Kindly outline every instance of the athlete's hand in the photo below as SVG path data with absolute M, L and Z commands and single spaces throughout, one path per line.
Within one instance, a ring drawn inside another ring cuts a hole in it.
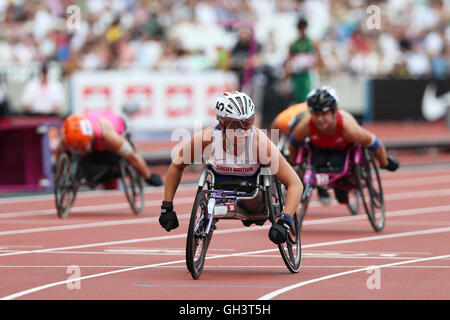
M 148 178 L 145 180 L 148 185 L 155 186 L 160 186 L 164 183 L 163 182 L 160 176 L 160 175 L 152 173 L 149 178 Z
M 383 168 L 386 169 L 390 171 L 395 171 L 397 170 L 399 166 L 399 161 L 394 158 L 390 156 L 388 156 L 388 163 L 386 167 Z
M 179 226 L 178 220 L 176 214 L 173 210 L 173 206 L 172 202 L 164 201 L 162 203 L 161 210 L 161 214 L 159 218 L 159 222 L 162 227 L 167 231 L 169 232 L 170 230 L 175 229 Z

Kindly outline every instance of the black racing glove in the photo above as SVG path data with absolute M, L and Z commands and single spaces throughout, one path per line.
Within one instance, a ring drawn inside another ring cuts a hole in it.
M 148 178 L 145 180 L 148 185 L 155 186 L 160 186 L 164 183 L 163 182 L 160 176 L 160 175 L 152 173 L 149 178 Z
M 289 231 L 292 227 L 292 218 L 286 214 L 282 214 L 280 218 L 277 222 L 273 224 L 269 230 L 269 239 L 276 244 L 280 244 L 286 242 L 288 235 Z
M 383 169 L 386 169 L 390 171 L 395 171 L 397 170 L 399 166 L 399 161 L 394 158 L 390 156 L 388 156 L 388 165 Z
M 173 210 L 173 206 L 172 202 L 167 201 L 163 201 L 162 203 L 161 210 L 161 214 L 159 218 L 159 222 L 162 227 L 168 232 L 173 229 L 176 229 L 179 225 L 178 220 L 176 214 Z

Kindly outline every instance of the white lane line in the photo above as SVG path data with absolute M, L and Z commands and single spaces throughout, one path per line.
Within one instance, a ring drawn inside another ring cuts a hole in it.
M 66 254 L 73 255 L 77 254 L 88 255 L 131 255 L 154 256 L 178 256 L 185 257 L 185 252 L 181 253 L 177 252 L 132 252 L 134 251 L 126 252 L 115 252 L 93 251 L 51 251 L 44 253 L 59 254 Z M 341 256 L 337 255 L 315 256 L 308 255 L 302 254 L 302 259 L 346 259 L 387 260 L 403 260 L 416 259 L 419 257 L 395 257 L 373 256 Z M 254 254 L 242 255 L 243 257 L 250 258 L 270 258 L 279 259 L 280 255 L 276 252 L 271 253 L 273 254 Z M 209 253 L 208 251 L 208 256 L 211 257 L 217 255 L 217 253 Z
M 113 226 L 123 224 L 132 224 L 150 222 L 157 220 L 157 217 L 150 218 L 135 218 L 128 220 L 112 221 L 67 225 L 61 226 L 45 227 L 24 229 L 4 231 L 0 231 L 0 236 L 5 235 L 53 231 L 54 231 L 94 227 Z M 450 195 L 450 189 L 445 189 L 441 190 L 429 190 L 417 192 L 412 192 L 393 194 L 385 196 L 386 200 L 397 200 L 415 198 L 426 198 Z M 120 207 L 128 207 L 128 203 L 123 204 L 92 206 L 87 206 L 72 209 L 75 212 L 96 211 L 109 210 Z M 362 219 L 364 215 L 357 215 L 338 218 L 321 219 L 322 223 L 324 223 Z M 450 205 L 443 206 L 415 209 L 424 211 L 429 210 L 445 211 Z M 41 212 L 31 211 L 27 213 L 22 213 L 23 215 L 27 215 L 32 212 L 36 214 L 31 214 L 29 215 L 43 214 L 54 213 L 54 210 L 45 209 Z M 190 197 L 186 197 L 177 199 L 177 203 L 181 204 L 192 203 L 192 198 Z M 146 201 L 146 206 L 160 206 L 160 201 L 158 200 Z M 387 216 L 393 216 L 405 210 L 400 210 L 386 213 Z M 315 201 L 310 204 L 310 207 L 322 206 L 318 201 Z M 0 214 L 0 218 L 16 214 L 21 215 L 21 213 L 13 213 L 9 214 Z M 411 209 L 406 209 L 406 212 L 410 212 Z M 312 224 L 318 224 L 316 221 Z M 306 219 L 304 223 L 308 222 Z
M 432 257 L 415 259 L 411 260 L 393 263 L 381 265 L 371 266 L 361 268 L 344 272 L 334 274 L 297 283 L 278 290 L 276 290 L 257 299 L 258 300 L 269 300 L 281 294 L 283 294 L 291 290 L 314 283 L 321 281 L 327 280 L 351 274 L 361 272 L 378 268 L 382 268 L 398 266 L 406 264 L 410 264 L 412 263 L 429 261 L 450 258 L 450 254 L 446 254 L 448 255 L 443 255 Z
M 69 279 L 40 286 L 23 291 L 1 298 L 0 300 L 12 300 L 22 296 L 27 295 L 31 293 L 43 290 L 60 285 L 66 284 L 75 281 L 79 281 L 88 279 L 101 277 L 103 276 L 132 271 L 143 269 L 180 263 L 184 263 L 186 261 L 184 260 L 179 260 L 155 264 L 140 266 L 122 269 L 111 271 L 95 274 L 88 276 L 78 277 L 80 278 Z
M 120 203 L 99 205 L 76 206 L 72 208 L 70 213 L 96 212 L 103 211 L 108 211 L 118 209 L 130 209 L 129 203 L 125 201 Z M 4 219 L 5 218 L 17 217 L 32 216 L 49 215 L 51 214 L 56 216 L 56 208 L 51 209 L 29 210 L 25 211 L 21 211 L 5 213 L 0 213 L 0 218 Z M 145 209 L 148 209 L 147 206 L 152 207 L 159 207 L 161 204 L 161 200 L 149 200 L 144 202 Z M 175 202 L 183 204 L 192 203 L 193 199 L 192 197 L 177 198 Z
M 203 270 L 214 269 L 235 269 L 233 268 L 242 269 L 255 269 L 259 268 L 263 269 L 267 269 L 278 268 L 283 269 L 287 268 L 283 265 L 278 264 L 276 265 L 252 265 L 246 264 L 248 265 L 219 265 L 205 266 Z M 320 265 L 302 265 L 301 269 L 305 268 L 330 269 L 338 269 L 361 268 L 368 267 L 363 265 L 326 265 L 328 266 Z M 403 265 L 401 266 L 391 266 L 385 268 L 398 269 L 450 269 L 450 265 L 430 265 L 423 265 L 407 266 Z M 14 269 L 18 268 L 25 269 L 56 268 L 60 268 L 67 269 L 68 265 L 46 265 L 40 266 L 4 265 L 0 265 L 0 268 L 6 269 L 10 268 Z M 121 265 L 77 265 L 80 269 L 85 268 L 109 268 L 113 269 L 118 268 L 131 268 L 137 266 Z M 168 266 L 164 266 L 164 268 L 185 269 L 187 266 L 179 265 L 172 265 Z
M 440 176 L 432 177 L 410 178 L 403 179 L 389 180 L 382 181 L 382 186 L 383 188 L 388 187 L 390 188 L 395 187 L 401 187 L 408 186 L 406 187 L 417 186 L 421 186 L 439 184 L 448 184 L 448 181 L 450 181 L 450 175 L 442 175 Z
M 400 200 L 407 199 L 441 197 L 450 195 L 450 189 L 441 189 L 439 190 L 423 190 L 415 192 L 408 192 L 392 194 L 388 194 L 384 196 L 385 200 Z M 112 210 L 117 209 L 125 209 L 129 208 L 129 204 L 126 201 L 121 203 L 113 204 L 95 205 L 81 206 L 72 208 L 71 213 L 95 212 Z M 0 213 L 0 219 L 4 219 L 14 217 L 34 216 L 56 214 L 56 209 L 50 209 L 32 210 L 4 213 Z M 162 201 L 158 200 L 149 200 L 144 203 L 145 207 L 159 207 Z M 192 203 L 192 197 L 183 197 L 176 199 L 176 204 L 187 204 Z M 322 206 L 319 201 L 312 201 L 309 207 L 318 207 Z M 337 205 L 337 201 L 333 200 L 333 204 Z
M 394 217 L 414 215 L 421 214 L 436 213 L 448 212 L 450 209 L 450 205 L 442 205 L 444 206 L 426 207 L 422 208 L 406 209 L 399 210 L 386 212 L 386 217 Z M 304 220 L 303 225 L 317 225 L 331 223 L 346 222 L 356 220 L 366 220 L 367 216 L 364 214 L 360 214 L 355 216 L 349 216 L 332 218 L 328 218 L 308 220 L 308 215 L 306 215 Z M 390 222 L 386 222 L 387 224 Z
M 385 195 L 385 200 L 397 200 L 417 198 L 428 198 L 446 196 L 450 195 L 450 187 L 449 189 L 429 190 L 424 190 L 413 192 L 405 192 Z M 130 205 L 126 202 L 121 202 L 121 203 L 97 205 L 78 206 L 72 207 L 71 213 L 93 212 L 106 211 L 121 209 L 128 209 Z M 56 215 L 56 208 L 51 209 L 29 210 L 4 213 L 0 213 L 0 219 L 4 219 L 14 217 L 36 216 L 45 215 Z M 160 200 L 150 200 L 143 202 L 147 210 L 150 207 L 159 207 L 161 202 Z M 177 204 L 187 204 L 192 203 L 192 197 L 180 197 L 175 199 Z M 310 207 L 322 206 L 321 204 L 317 201 L 311 201 Z M 334 199 L 332 204 L 338 204 Z
M 79 281 L 87 279 L 96 278 L 109 275 L 114 274 L 142 269 L 176 264 L 181 263 L 185 263 L 185 259 L 160 263 L 134 267 L 111 271 L 77 278 L 73 278 L 36 287 L 9 295 L 0 299 L 3 300 L 10 300 L 24 296 L 32 293 L 75 281 Z M 302 248 L 307 248 L 351 243 L 372 241 L 420 235 L 433 234 L 445 232 L 450 232 L 450 227 L 442 228 L 423 230 L 411 232 L 407 232 L 388 235 L 383 235 L 351 239 L 333 241 L 318 243 L 302 246 Z M 217 255 L 210 257 L 206 257 L 207 260 L 210 260 L 222 258 L 228 258 L 253 254 L 259 254 L 277 251 L 278 247 L 273 249 L 267 249 L 254 251 Z M 404 264 L 406 262 L 397 262 L 399 263 L 388 264 L 384 266 L 392 266 Z M 412 261 L 426 261 L 431 258 L 420 258 Z M 450 255 L 440 256 L 441 259 L 450 257 Z M 223 233 L 227 233 L 231 230 L 224 230 Z
M 450 194 L 450 189 L 441 189 L 439 190 L 423 190 L 411 193 L 403 193 L 389 194 L 385 195 L 385 200 L 396 200 L 421 197 L 433 197 L 446 196 Z M 398 186 L 403 185 L 407 186 L 414 185 L 418 185 L 433 184 L 433 180 L 437 183 L 444 181 L 450 176 L 445 175 L 439 177 L 413 178 L 389 180 L 383 182 L 383 186 L 388 186 L 393 185 Z M 117 209 L 125 209 L 129 208 L 129 204 L 125 201 L 119 203 L 102 205 L 76 206 L 72 208 L 71 213 L 95 211 L 105 211 Z M 56 214 L 56 208 L 50 208 L 52 209 L 30 210 L 4 213 L 0 213 L 0 219 L 13 217 L 34 216 L 47 215 Z M 124 195 L 119 191 L 109 191 L 99 190 L 97 191 L 91 191 L 81 194 L 80 198 L 88 198 L 111 195 Z M 53 194 L 46 196 L 31 196 L 27 198 L 21 197 L 16 198 L 0 199 L 0 204 L 4 202 L 27 202 L 28 198 L 43 200 L 53 200 Z M 184 204 L 193 202 L 191 197 L 181 197 L 175 199 L 177 203 Z M 183 185 L 179 187 L 179 192 L 192 191 L 195 184 L 190 185 Z M 160 200 L 149 200 L 145 202 L 145 206 L 160 206 Z M 152 189 L 152 195 L 157 195 L 163 191 L 156 189 Z M 320 205 L 318 203 L 314 205 Z
M 387 184 L 397 180 L 401 182 L 403 180 L 407 181 L 411 179 L 410 176 L 412 170 L 415 175 L 422 174 L 426 175 L 438 173 L 442 176 L 429 176 L 414 178 L 412 180 L 416 179 L 418 184 L 420 185 L 420 181 L 436 178 L 446 181 L 445 180 L 443 175 L 448 174 L 448 170 L 444 170 L 442 167 L 438 167 L 431 165 L 431 166 L 419 168 L 414 167 L 410 168 L 406 167 L 400 167 L 400 169 L 394 173 L 382 171 L 380 172 L 383 177 L 386 177 Z M 46 201 L 55 199 L 53 193 L 47 193 L 49 194 L 15 196 L 0 198 L 0 204 L 7 203 L 19 202 L 21 203 L 35 201 Z M 100 196 L 110 196 L 123 195 L 123 190 L 90 190 L 86 189 L 79 193 L 77 197 L 84 198 L 88 198 Z M 196 181 L 192 182 L 181 183 L 177 190 L 190 190 L 192 187 L 197 185 Z M 145 193 L 149 193 L 153 194 L 158 193 L 162 193 L 163 189 L 158 187 L 146 186 L 144 189 Z M 383 186 L 386 184 L 383 180 Z M 412 181 L 413 184 L 417 182 Z M 200 175 L 199 171 L 198 175 Z
M 22 203 L 39 201 L 43 201 L 54 200 L 54 196 L 53 192 L 48 194 L 36 195 L 28 195 L 3 198 L 0 198 L 0 204 L 17 202 Z M 88 199 L 93 197 L 104 196 L 102 197 L 113 196 L 117 196 L 124 195 L 124 191 L 120 190 L 83 190 L 77 194 L 77 198 L 82 199 Z M 144 189 L 145 195 L 163 194 L 164 190 L 163 188 L 147 186 Z M 180 184 L 177 190 L 182 191 L 191 190 L 196 183 L 189 183 L 185 184 Z
M 283 265 L 279 264 L 277 265 L 247 265 L 243 266 L 237 265 L 223 265 L 205 266 L 203 270 L 214 269 L 223 269 L 230 268 L 228 269 L 234 268 L 245 269 L 266 268 L 268 269 L 277 268 L 283 269 L 287 268 Z M 384 268 L 397 269 L 450 269 L 450 265 L 432 265 L 430 266 L 426 265 L 422 265 L 408 266 L 402 265 L 400 266 L 389 266 Z M 368 266 L 366 265 L 325 265 L 327 266 L 321 265 L 302 265 L 301 268 L 316 268 L 320 269 L 321 268 L 325 269 L 338 268 L 346 268 L 344 269 L 353 268 L 363 268 Z M 184 266 L 167 266 L 167 268 L 187 268 Z
M 176 234 L 172 235 L 153 237 L 140 238 L 125 240 L 121 240 L 105 242 L 94 243 L 81 245 L 69 246 L 53 248 L 41 249 L 21 251 L 14 252 L 12 253 L 0 254 L 0 257 L 3 256 L 17 255 L 39 253 L 42 253 L 55 251 L 66 250 L 70 250 L 88 248 L 94 247 L 114 245 L 121 244 L 128 244 L 144 242 L 157 241 L 163 241 L 173 239 L 186 238 L 186 234 Z M 239 227 L 239 231 L 235 231 L 240 232 L 244 229 Z M 215 231 L 219 234 L 220 232 Z
M 143 242 L 148 241 L 164 240 L 180 238 L 185 238 L 186 234 L 177 234 L 177 235 L 154 237 L 98 243 L 85 245 L 33 250 L 20 251 L 9 253 L 0 254 L 0 257 L 4 256 L 34 253 L 83 248 L 98 246 L 119 244 Z M 103 226 L 103 224 L 112 225 L 123 224 L 127 221 L 127 224 L 140 223 L 147 221 L 154 221 L 158 218 L 149 218 L 135 219 L 123 221 L 115 221 L 91 223 L 85 224 L 54 227 L 50 227 L 52 231 L 61 230 L 74 229 L 78 228 Z M 422 214 L 445 212 L 450 211 L 450 205 L 443 206 L 410 209 L 400 210 L 387 213 L 387 217 Z M 307 220 L 303 222 L 304 226 L 311 225 L 319 225 L 323 224 L 343 222 L 359 220 L 365 220 L 368 218 L 364 215 L 359 215 L 355 216 L 350 216 L 342 217 Z M 265 226 L 249 228 L 244 227 L 225 230 L 219 230 L 215 231 L 215 234 L 263 230 L 269 229 L 270 225 Z M 13 234 L 48 231 L 47 228 L 33 228 L 31 229 L 6 231 L 7 234 Z M 179 220 L 186 219 L 191 215 L 185 214 L 183 215 L 178 215 Z M 0 231 L 0 235 L 4 235 L 4 233 Z
M 434 197 L 439 197 L 448 196 L 450 193 L 450 189 L 439 189 L 435 190 L 423 190 L 411 192 L 391 194 L 384 195 L 384 200 L 393 200 L 414 199 L 418 199 Z
M 150 218 L 138 218 L 130 220 L 122 220 L 108 221 L 87 223 L 66 225 L 61 226 L 43 227 L 23 229 L 16 230 L 2 231 L 0 232 L 0 236 L 1 236 L 32 233 L 45 232 L 55 231 L 70 230 L 76 229 L 98 227 L 111 226 L 133 224 L 138 224 L 157 221 L 159 217 L 154 217 Z
M 70 266 L 68 265 L 54 265 L 32 266 L 14 265 L 16 266 L 10 265 L 0 265 L 0 268 L 21 268 L 25 269 L 30 268 L 63 268 L 68 269 L 66 268 Z M 80 266 L 78 265 L 79 268 L 126 268 L 134 267 L 136 266 L 117 265 L 119 266 L 109 265 L 92 265 Z

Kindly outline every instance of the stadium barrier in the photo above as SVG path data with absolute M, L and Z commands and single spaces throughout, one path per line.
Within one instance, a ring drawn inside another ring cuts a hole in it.
M 0 157 L 0 191 L 18 191 L 46 189 L 50 190 L 53 188 L 52 167 L 52 151 L 55 147 L 56 139 L 55 133 L 58 129 L 62 122 L 62 118 L 44 117 L 11 117 L 13 118 L 3 119 L 0 125 L 0 153 L 3 157 Z
M 214 71 L 198 73 L 119 71 L 83 72 L 76 72 L 70 79 L 70 101 L 72 113 L 78 113 L 96 109 L 112 110 L 124 116 L 128 126 L 132 132 L 151 133 L 166 132 L 181 128 L 192 128 L 194 122 L 200 122 L 205 127 L 215 122 L 215 97 L 225 91 L 235 90 L 237 86 L 237 77 L 231 72 Z
M 420 79 L 416 80 L 396 79 L 375 79 L 370 80 L 369 107 L 365 117 L 368 121 L 431 121 L 435 121 L 445 117 L 450 106 L 450 79 Z

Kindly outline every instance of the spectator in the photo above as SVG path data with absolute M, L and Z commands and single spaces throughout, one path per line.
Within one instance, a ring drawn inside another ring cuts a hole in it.
M 311 79 L 310 70 L 315 67 L 317 60 L 317 51 L 311 39 L 307 36 L 306 31 L 308 26 L 308 22 L 304 17 L 300 17 L 297 24 L 297 28 L 300 36 L 290 45 L 288 58 L 285 65 L 285 77 L 289 77 L 291 82 L 291 89 L 293 101 L 295 103 L 304 102 L 308 93 L 311 91 Z
M 3 80 L 0 80 L 0 119 L 10 114 L 9 105 L 7 97 L 7 93 L 5 84 L 4 84 Z
M 406 57 L 406 64 L 409 72 L 413 78 L 423 78 L 427 77 L 431 75 L 431 67 L 430 62 L 427 56 L 422 47 L 421 43 L 417 42 L 413 42 L 411 48 L 412 50 L 407 52 Z
M 23 92 L 22 99 L 23 113 L 27 115 L 47 115 L 56 116 L 61 114 L 64 103 L 65 97 L 63 85 L 59 82 L 51 79 L 48 76 L 48 67 L 45 62 L 42 66 L 40 75 L 37 79 L 33 79 L 27 83 Z
M 204 38 L 193 35 L 195 46 L 184 37 L 179 52 L 200 52 L 193 56 L 182 54 L 175 55 L 172 65 L 194 65 L 193 69 L 202 69 L 204 55 L 210 60 L 219 58 L 211 54 L 213 48 L 220 47 L 220 61 L 216 65 L 226 70 L 227 65 L 224 53 L 233 49 L 233 40 L 224 24 L 234 21 L 245 21 L 253 24 L 249 39 L 242 39 L 245 43 L 239 41 L 235 49 L 233 70 L 238 72 L 241 83 L 249 78 L 251 69 L 258 67 L 259 53 L 272 56 L 271 66 L 276 68 L 277 77 L 281 76 L 281 68 L 277 66 L 278 60 L 286 61 L 290 42 L 295 38 L 289 31 L 291 18 L 300 11 L 312 19 L 306 36 L 306 20 L 298 31 L 303 42 L 311 51 L 299 52 L 303 55 L 300 69 L 285 75 L 292 80 L 294 100 L 303 100 L 311 78 L 308 73 L 317 67 L 321 73 L 334 75 L 338 72 L 348 72 L 365 76 L 396 76 L 402 63 L 414 78 L 430 76 L 449 77 L 444 65 L 448 65 L 450 0 L 415 1 L 393 0 L 375 1 L 381 10 L 382 30 L 365 30 L 367 15 L 363 1 L 295 0 L 271 0 L 231 1 L 208 0 L 160 1 L 121 0 L 113 1 L 99 0 L 85 1 L 63 0 L 31 1 L 14 1 L 0 0 L 0 65 L 8 67 L 12 64 L 27 66 L 46 60 L 56 61 L 60 66 L 70 65 L 75 68 L 98 70 L 116 68 L 148 68 L 153 70 L 161 65 L 155 63 L 162 51 L 173 38 L 173 33 L 185 34 L 177 28 L 186 28 L 195 23 L 197 29 L 208 31 L 221 28 L 222 34 L 216 38 L 207 36 L 205 31 Z M 72 4 L 80 5 L 81 19 L 78 27 L 68 30 L 66 10 Z M 400 53 L 398 39 L 405 39 L 415 44 L 408 50 Z M 258 40 L 257 54 L 248 59 L 250 44 L 256 36 Z M 323 62 L 312 42 L 321 44 L 324 56 Z M 270 37 L 270 30 L 276 28 L 277 37 Z M 242 30 L 242 37 L 249 37 L 249 31 Z M 304 89 L 298 89 L 299 83 L 303 83 Z M 402 78 L 407 74 L 402 71 Z
M 248 84 L 246 82 L 254 71 L 262 65 L 262 60 L 259 53 L 260 53 L 261 47 L 256 41 L 253 36 L 252 30 L 247 27 L 241 27 L 238 31 L 238 41 L 234 46 L 231 51 L 231 70 L 237 74 L 239 81 L 239 87 L 242 91 L 243 87 Z
M 431 60 L 431 67 L 432 77 L 435 78 L 440 79 L 444 79 L 450 76 L 450 53 L 449 46 L 444 45 L 441 50 L 441 52 L 434 56 Z

